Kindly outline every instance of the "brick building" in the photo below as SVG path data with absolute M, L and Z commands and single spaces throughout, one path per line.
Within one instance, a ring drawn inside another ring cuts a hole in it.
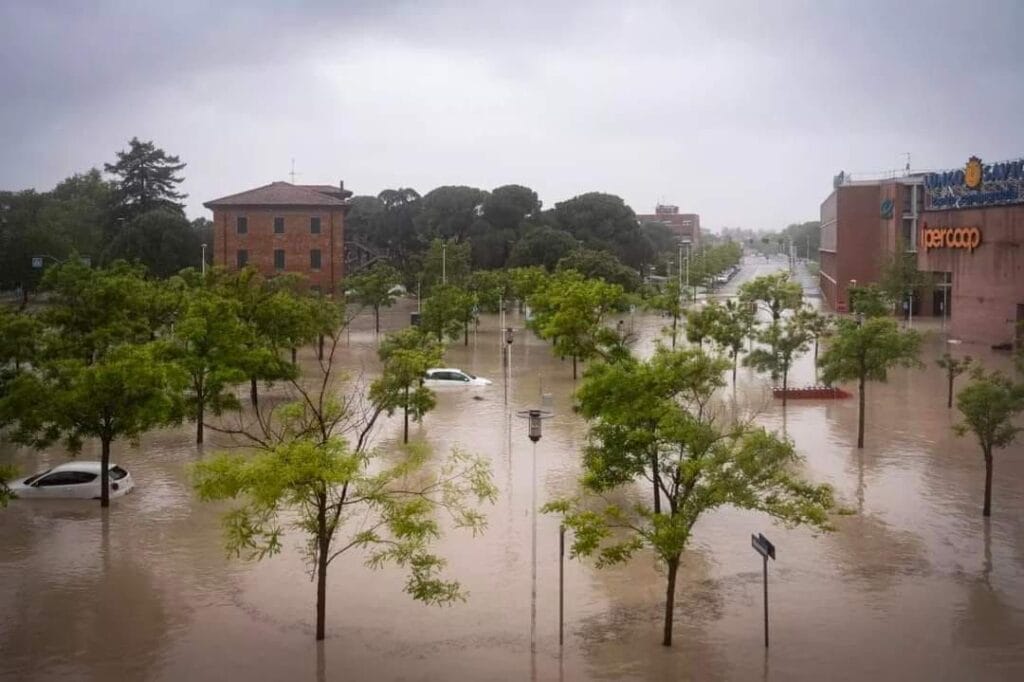
M 852 181 L 842 175 L 836 177 L 833 191 L 820 207 L 821 233 L 819 286 L 827 306 L 834 311 L 845 312 L 849 310 L 849 288 L 878 282 L 884 264 L 898 253 L 914 259 L 917 248 L 917 231 L 923 204 L 922 176 L 917 175 L 874 181 Z M 942 314 L 930 306 L 931 291 L 915 292 L 912 301 L 914 315 Z
M 925 197 L 917 253 L 919 270 L 932 272 L 949 287 L 935 292 L 948 300 L 952 336 L 965 341 L 992 345 L 1013 343 L 1024 345 L 1024 332 L 1020 326 L 1024 321 L 1024 160 L 984 165 L 979 159 L 971 157 L 964 169 L 928 174 L 923 187 Z
M 655 222 L 660 223 L 671 229 L 673 233 L 683 241 L 689 241 L 694 249 L 700 243 L 700 218 L 698 214 L 681 214 L 677 206 L 658 204 L 654 214 L 641 214 L 636 217 L 642 222 Z
M 352 193 L 344 189 L 344 185 L 296 185 L 285 182 L 274 183 L 207 202 L 203 205 L 213 212 L 214 232 L 213 257 L 215 264 L 232 270 L 252 265 L 267 277 L 283 272 L 303 274 L 313 290 L 332 293 L 344 275 L 344 219 L 349 207 L 348 198 Z

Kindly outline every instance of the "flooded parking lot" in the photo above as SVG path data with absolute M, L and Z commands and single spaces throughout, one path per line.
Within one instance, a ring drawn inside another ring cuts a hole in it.
M 176 680 L 697 679 L 701 680 L 1022 679 L 1024 672 L 1024 444 L 996 454 L 993 518 L 981 517 L 984 464 L 975 441 L 952 434 L 957 411 L 945 408 L 945 378 L 933 362 L 948 347 L 938 322 L 925 321 L 924 369 L 895 369 L 887 384 L 869 384 L 865 449 L 856 446 L 857 400 L 775 403 L 765 377 L 740 369 L 736 402 L 794 440 L 810 479 L 834 485 L 839 503 L 853 513 L 836 519 L 837 531 L 824 536 L 775 526 L 761 514 L 725 509 L 702 516 L 685 559 L 677 594 L 676 643 L 670 650 L 659 645 L 664 581 L 649 555 L 609 570 L 574 561 L 566 564 L 566 643 L 558 648 L 558 519 L 538 518 L 537 651 L 530 648 L 531 447 L 524 423 L 512 415 L 550 393 L 554 412 L 536 449 L 539 502 L 575 493 L 586 426 L 572 411 L 573 371 L 515 317 L 510 378 L 505 382 L 498 318 L 485 315 L 466 345 L 449 347 L 446 364 L 495 380 L 488 388 L 438 391 L 438 406 L 411 432 L 440 451 L 458 445 L 489 458 L 500 493 L 481 538 L 450 532 L 438 548 L 470 594 L 467 602 L 444 608 L 422 606 L 403 593 L 404 575 L 394 570 L 370 571 L 354 553 L 332 564 L 328 590 L 328 635 L 321 647 L 313 640 L 314 590 L 294 536 L 281 555 L 256 564 L 225 558 L 220 522 L 225 505 L 199 504 L 188 485 L 188 464 L 203 458 L 190 426 L 149 434 L 138 448 L 115 443 L 114 460 L 131 471 L 138 488 L 103 513 L 96 502 L 16 501 L 0 514 L 0 677 L 15 680 Z M 764 532 L 779 549 L 770 571 L 772 647 L 766 654 L 762 641 L 761 560 L 750 547 L 749 533 Z M 345 338 L 340 363 L 353 373 L 375 371 L 377 340 L 363 318 Z M 39 455 L 4 445 L 0 458 L 30 472 L 67 459 L 57 447 Z M 639 313 L 621 318 L 637 334 L 639 351 L 648 353 L 666 320 Z M 790 385 L 814 384 L 813 360 L 805 355 L 793 370 Z M 402 438 L 398 417 L 381 425 L 377 443 L 388 448 Z M 994 367 L 1009 368 L 1009 360 L 981 348 L 957 347 Z M 388 329 L 408 322 L 409 302 L 386 315 Z M 779 268 L 779 263 L 748 264 L 738 281 Z

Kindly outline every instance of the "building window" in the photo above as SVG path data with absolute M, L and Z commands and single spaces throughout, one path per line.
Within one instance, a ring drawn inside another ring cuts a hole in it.
M 311 217 L 310 222 L 310 230 L 311 234 L 321 234 L 321 217 Z
M 237 268 L 241 269 L 247 266 L 248 260 L 248 254 L 247 250 L 237 250 Z
M 318 249 L 314 249 L 310 251 L 310 268 L 315 271 L 321 270 L 321 251 Z
M 284 217 L 274 217 L 274 234 L 284 234 Z
M 237 234 L 247 234 L 248 228 L 247 217 L 241 216 L 236 218 L 236 230 Z
M 285 251 L 282 249 L 275 249 L 274 252 L 274 264 L 275 270 L 284 270 L 285 266 Z

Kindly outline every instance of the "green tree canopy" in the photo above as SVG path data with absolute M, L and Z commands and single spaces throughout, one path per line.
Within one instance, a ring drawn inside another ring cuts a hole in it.
M 374 312 L 375 328 L 376 333 L 380 334 L 380 309 L 394 304 L 396 297 L 393 291 L 400 282 L 401 278 L 400 274 L 396 269 L 385 263 L 378 262 L 367 269 L 346 278 L 344 285 L 349 299 L 359 305 L 372 308 Z
M 176 190 L 183 180 L 178 174 L 186 167 L 178 157 L 167 154 L 164 150 L 156 147 L 152 141 L 140 141 L 136 136 L 129 143 L 129 149 L 116 152 L 117 160 L 112 164 L 105 164 L 104 170 L 115 177 L 117 213 L 129 221 L 142 214 L 157 209 L 163 208 L 179 214 L 183 213 L 183 204 L 179 202 L 187 196 Z
M 912 330 L 901 331 L 895 321 L 889 318 L 874 317 L 858 321 L 843 318 L 837 322 L 837 334 L 832 336 L 828 348 L 819 360 L 823 381 L 829 385 L 838 381 L 858 380 L 859 407 L 857 447 L 862 448 L 864 441 L 866 381 L 885 381 L 889 370 L 898 366 L 910 367 L 920 364 L 917 359 L 921 341 L 920 335 Z
M 382 409 L 390 416 L 400 407 L 403 412 L 403 442 L 409 443 L 409 419 L 419 422 L 436 404 L 434 393 L 422 383 L 426 370 L 439 366 L 443 359 L 444 345 L 419 328 L 411 327 L 386 337 L 378 352 L 383 365 L 381 376 L 371 384 L 370 399 L 372 403 Z

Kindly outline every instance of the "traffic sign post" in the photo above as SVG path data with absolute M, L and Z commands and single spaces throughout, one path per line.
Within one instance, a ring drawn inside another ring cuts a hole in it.
M 752 534 L 751 539 L 752 547 L 763 557 L 763 583 L 764 605 L 764 640 L 766 649 L 769 645 L 768 595 L 767 578 L 767 563 L 769 558 L 775 560 L 776 556 L 775 547 L 764 535 L 760 533 L 756 535 Z

